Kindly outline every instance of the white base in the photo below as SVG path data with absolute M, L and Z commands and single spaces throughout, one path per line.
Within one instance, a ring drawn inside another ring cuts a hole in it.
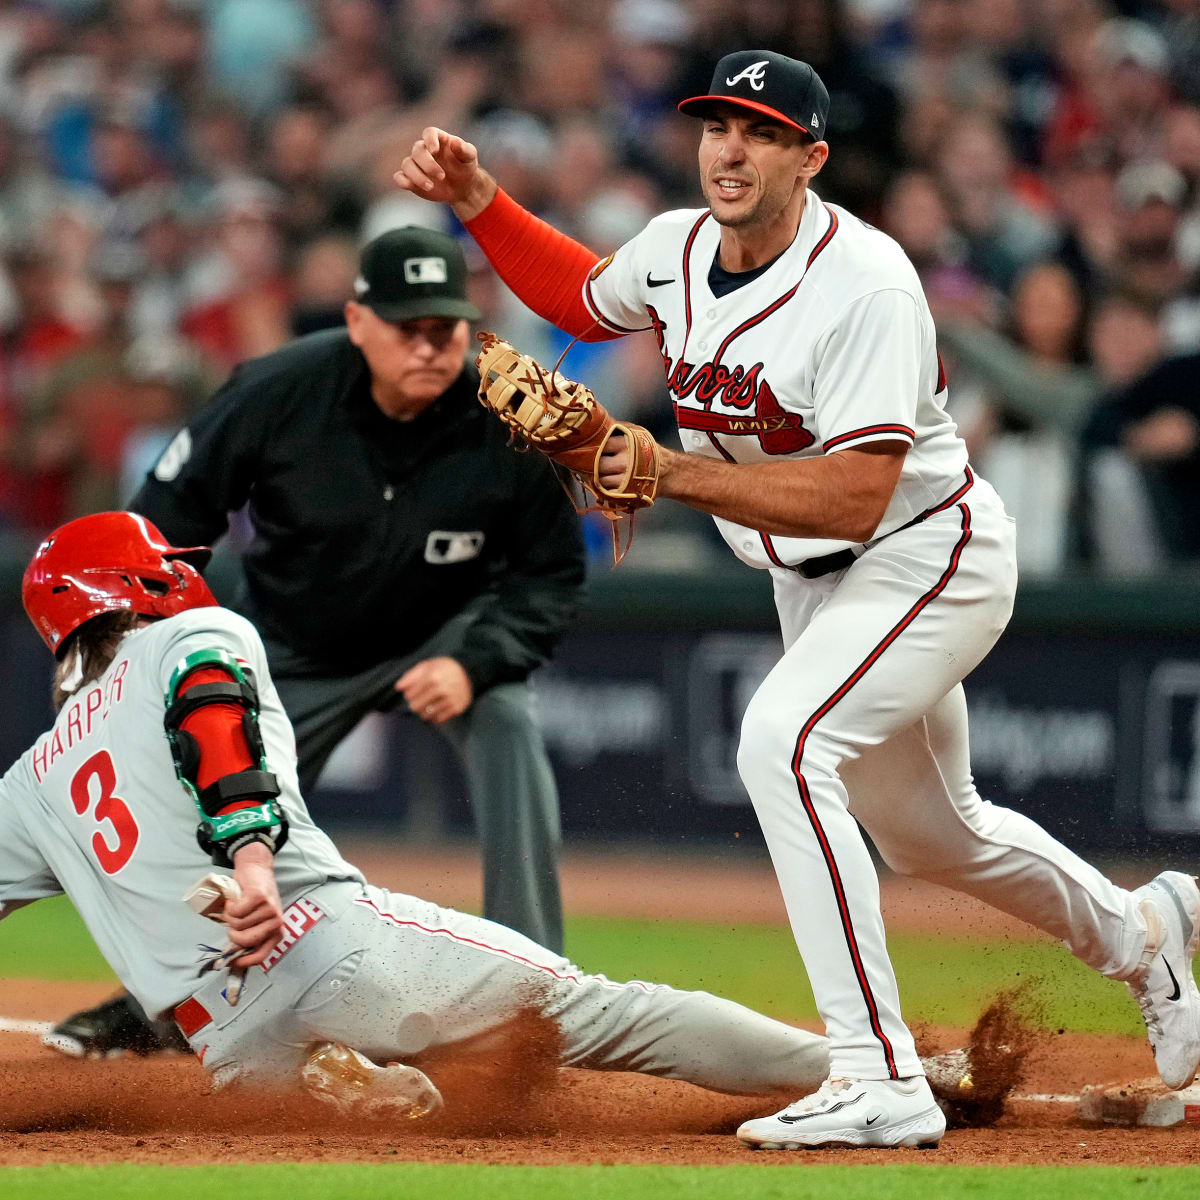
M 1081 1120 L 1089 1123 L 1131 1126 L 1169 1127 L 1186 1123 L 1200 1126 L 1200 1081 L 1176 1092 L 1168 1089 L 1156 1077 L 1125 1084 L 1092 1085 L 1084 1089 L 1080 1096 L 1078 1112 Z

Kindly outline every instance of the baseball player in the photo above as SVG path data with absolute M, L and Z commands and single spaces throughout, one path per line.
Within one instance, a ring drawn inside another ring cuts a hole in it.
M 44 540 L 24 574 L 25 609 L 56 658 L 57 721 L 0 780 L 0 918 L 22 903 L 66 892 L 110 965 L 148 1014 L 173 1017 L 217 1082 L 308 1083 L 320 1095 L 356 1094 L 410 1116 L 433 1110 L 439 1103 L 435 1085 L 411 1067 L 377 1068 L 493 1030 L 532 1002 L 562 1029 L 564 1065 L 646 1072 L 741 1095 L 815 1086 L 828 1069 L 827 1041 L 711 995 L 641 982 L 618 984 L 582 972 L 562 957 L 505 927 L 367 884 L 310 818 L 297 786 L 295 739 L 272 682 L 262 641 L 247 619 L 217 606 L 198 571 L 209 551 L 171 546 L 148 520 L 130 513 L 106 513 L 73 520 Z M 182 899 L 211 866 L 236 883 L 222 913 L 231 948 L 211 947 L 214 926 Z
M 829 93 L 808 63 L 753 49 L 721 58 L 707 94 L 684 99 L 679 109 L 700 119 L 699 168 L 706 208 L 665 213 L 604 261 L 520 208 L 480 166 L 474 146 L 437 128 L 427 129 L 395 176 L 402 189 L 451 205 L 507 283 L 534 309 L 572 334 L 595 340 L 647 329 L 658 342 L 684 452 L 657 447 L 658 493 L 710 513 L 738 558 L 771 574 L 786 651 L 747 707 L 738 766 L 765 833 L 798 944 L 831 1042 L 831 1076 L 812 1096 L 738 1131 L 750 1146 L 933 1144 L 945 1129 L 902 1016 L 881 922 L 876 874 L 857 821 L 892 868 L 966 891 L 1049 932 L 1105 976 L 1126 981 L 1142 1009 L 1160 1074 L 1172 1088 L 1187 1085 L 1200 1062 L 1200 999 L 1191 968 L 1200 932 L 1200 893 L 1192 876 L 1169 872 L 1133 892 L 1120 889 L 1023 816 L 980 800 L 971 778 L 963 679 L 994 645 L 1010 616 L 1016 581 L 1013 524 L 992 488 L 970 470 L 964 445 L 944 408 L 946 389 L 932 320 L 915 271 L 895 242 L 811 189 L 828 155 Z M 599 481 L 616 488 L 626 476 L 629 443 L 615 438 L 598 469 Z

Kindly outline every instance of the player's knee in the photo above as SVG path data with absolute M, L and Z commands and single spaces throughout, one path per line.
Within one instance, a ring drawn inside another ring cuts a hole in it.
M 873 837 L 873 842 L 885 864 L 897 875 L 904 876 L 920 877 L 928 867 L 928 857 L 919 852 L 917 848 L 894 841 L 885 842 Z
M 740 777 L 753 798 L 756 783 L 764 774 L 777 771 L 781 762 L 786 762 L 789 755 L 788 732 L 779 720 L 755 697 L 747 708 L 742 721 L 737 756 L 737 765 Z M 792 730 L 790 734 L 793 747 L 797 731 Z

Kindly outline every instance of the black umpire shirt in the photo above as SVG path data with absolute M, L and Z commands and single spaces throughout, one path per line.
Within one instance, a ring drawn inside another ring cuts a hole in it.
M 431 407 L 408 423 L 386 417 L 372 400 L 367 362 L 343 329 L 314 333 L 239 366 L 201 414 L 174 439 L 130 504 L 177 545 L 211 544 L 227 530 L 227 514 L 249 502 L 255 537 L 244 558 L 245 600 L 239 605 L 264 633 L 329 674 L 341 674 L 412 651 L 483 592 L 492 596 L 456 654 L 477 693 L 496 683 L 520 679 L 544 661 L 580 604 L 584 574 L 582 533 L 572 506 L 543 455 L 513 450 L 506 431 L 476 400 L 478 375 L 472 364 Z

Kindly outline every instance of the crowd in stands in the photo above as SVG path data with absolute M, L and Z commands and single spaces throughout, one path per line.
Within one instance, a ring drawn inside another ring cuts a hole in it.
M 1200 559 L 1200 0 L 109 0 L 0 0 L 0 531 L 19 542 L 81 512 L 120 505 L 174 431 L 238 362 L 340 320 L 363 241 L 396 224 L 437 224 L 461 234 L 450 213 L 398 191 L 390 177 L 417 134 L 430 122 L 467 134 L 505 190 L 601 255 L 633 236 L 656 211 L 698 205 L 695 123 L 674 111 L 678 98 L 706 90 L 714 61 L 732 48 L 766 47 L 812 62 L 831 90 L 830 160 L 815 189 L 895 236 L 918 267 L 939 328 L 954 415 L 977 463 L 1018 519 L 1022 570 L 1046 575 L 1082 563 L 1113 574 L 1145 573 Z M 649 336 L 574 348 L 566 368 L 671 441 L 661 362 Z M 704 518 L 657 505 L 629 564 L 703 567 L 721 555 Z M 466 241 L 476 298 L 489 325 L 533 353 L 556 356 L 568 339 L 519 306 Z

